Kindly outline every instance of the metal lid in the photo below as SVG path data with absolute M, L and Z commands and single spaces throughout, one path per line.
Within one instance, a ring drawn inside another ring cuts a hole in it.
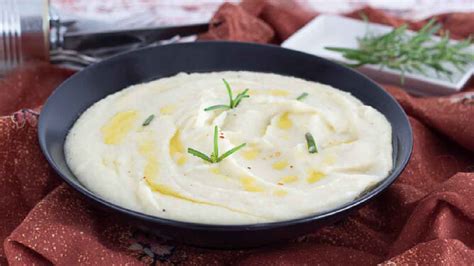
M 49 21 L 48 17 L 49 9 L 49 0 L 0 0 L 0 75 L 4 74 L 16 67 L 21 66 L 25 61 L 40 60 L 49 60 Z

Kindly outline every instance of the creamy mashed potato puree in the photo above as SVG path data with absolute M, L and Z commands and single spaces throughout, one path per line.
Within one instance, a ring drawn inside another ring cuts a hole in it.
M 174 220 L 211 224 L 242 224 L 270 222 L 292 219 L 330 210 L 353 200 L 368 187 L 384 179 L 392 168 L 391 126 L 383 115 L 347 93 L 328 86 L 295 78 L 272 74 L 248 72 L 217 72 L 198 74 L 179 74 L 175 76 L 129 87 L 100 100 L 81 115 L 66 138 L 65 151 L 68 165 L 84 186 L 107 200 L 130 209 Z M 245 142 L 246 146 L 217 163 L 210 163 L 188 153 L 187 149 L 192 148 L 209 155 L 213 150 L 213 132 L 216 125 L 219 129 L 218 140 L 219 154 Z M 234 97 L 248 87 L 250 98 L 244 98 L 236 108 L 204 111 L 207 107 L 219 104 L 230 104 L 223 78 L 231 85 Z M 314 138 L 318 152 L 310 153 L 305 136 L 309 132 Z M 302 94 L 308 94 L 304 98 L 297 100 Z

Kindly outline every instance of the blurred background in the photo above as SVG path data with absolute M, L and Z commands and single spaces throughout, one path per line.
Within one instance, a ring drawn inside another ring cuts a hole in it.
M 125 28 L 198 23 L 209 21 L 213 14 L 222 3 L 227 2 L 239 3 L 239 0 L 201 0 L 197 1 L 187 0 L 51 0 L 51 4 L 55 7 L 63 19 L 77 20 L 77 26 L 81 29 Z M 355 9 L 368 5 L 395 15 L 413 20 L 423 19 L 434 14 L 459 11 L 465 12 L 474 11 L 474 0 L 330 0 L 296 0 L 303 6 L 311 8 L 318 12 L 325 13 L 338 13 L 349 12 Z

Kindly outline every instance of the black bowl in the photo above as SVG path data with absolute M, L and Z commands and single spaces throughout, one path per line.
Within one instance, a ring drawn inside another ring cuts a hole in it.
M 315 56 L 274 46 L 231 42 L 199 42 L 195 43 L 174 44 L 143 49 L 119 55 L 91 66 L 76 74 L 61 84 L 49 98 L 42 110 L 39 121 L 39 142 L 46 158 L 59 175 L 71 186 L 106 211 L 113 211 L 139 226 L 163 236 L 184 243 L 201 246 L 223 248 L 236 248 L 256 246 L 275 242 L 299 236 L 342 218 L 386 189 L 398 176 L 408 162 L 412 149 L 412 132 L 406 114 L 393 98 L 368 78 L 346 67 Z M 326 84 L 350 93 L 366 104 L 372 106 L 386 116 L 392 126 L 393 134 L 393 168 L 389 176 L 368 192 L 353 201 L 333 210 L 301 218 L 280 222 L 244 225 L 213 225 L 181 222 L 152 216 L 126 209 L 109 202 L 94 194 L 82 185 L 67 166 L 63 149 L 65 137 L 79 115 L 94 103 L 108 95 L 131 85 L 173 75 L 179 72 L 208 72 L 225 70 L 242 70 L 268 72 L 297 77 Z

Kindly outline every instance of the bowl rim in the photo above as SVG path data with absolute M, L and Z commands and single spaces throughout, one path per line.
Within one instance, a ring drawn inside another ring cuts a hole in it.
M 121 214 L 128 215 L 143 221 L 169 226 L 192 230 L 200 230 L 222 232 L 242 231 L 243 229 L 247 231 L 256 231 L 267 230 L 304 224 L 330 217 L 361 206 L 373 198 L 377 196 L 391 185 L 398 177 L 405 168 L 412 154 L 413 148 L 413 132 L 407 115 L 401 106 L 394 97 L 365 75 L 352 69 L 335 62 L 310 54 L 270 44 L 260 44 L 248 42 L 222 41 L 198 41 L 200 42 L 180 43 L 175 43 L 151 47 L 142 48 L 112 56 L 75 73 L 60 84 L 56 88 L 49 96 L 42 109 L 48 108 L 53 97 L 59 90 L 73 80 L 83 72 L 89 72 L 94 70 L 104 64 L 110 64 L 122 58 L 154 49 L 159 49 L 164 46 L 189 46 L 214 44 L 221 45 L 257 46 L 267 49 L 272 49 L 288 51 L 292 53 L 318 58 L 326 63 L 332 64 L 349 70 L 352 74 L 361 76 L 368 82 L 379 90 L 394 103 L 408 127 L 409 138 L 407 148 L 407 156 L 402 159 L 398 168 L 393 167 L 388 176 L 376 184 L 371 190 L 359 197 L 334 209 L 297 218 L 273 222 L 256 223 L 248 224 L 211 224 L 181 221 L 160 217 L 129 209 L 108 201 L 79 184 L 73 181 L 58 168 L 47 147 L 45 136 L 47 130 L 44 125 L 43 118 L 40 111 L 38 126 L 38 138 L 41 150 L 50 165 L 55 171 L 66 183 L 88 199 L 92 200 L 103 206 Z M 393 149 L 394 143 L 392 138 L 392 147 Z

